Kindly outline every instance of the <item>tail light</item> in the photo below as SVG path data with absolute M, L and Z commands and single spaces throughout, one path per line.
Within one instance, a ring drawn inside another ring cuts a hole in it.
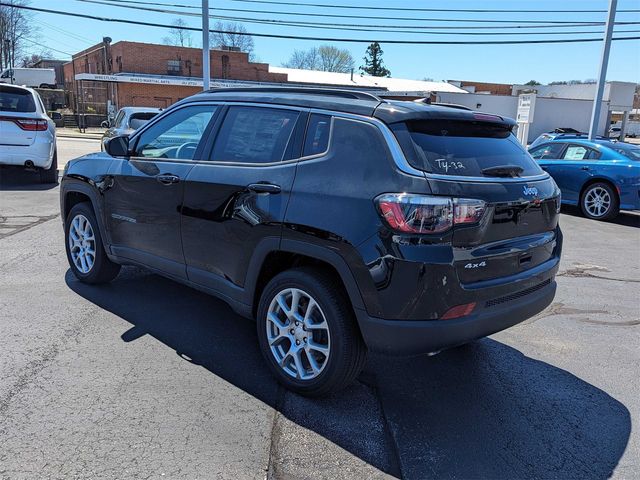
M 5 116 L 0 116 L 0 121 L 6 121 L 15 123 L 17 126 L 23 130 L 30 131 L 46 131 L 48 128 L 48 124 L 47 120 L 38 119 L 20 118 Z
M 18 125 L 22 130 L 31 131 L 46 131 L 48 128 L 48 123 L 46 120 L 30 119 L 13 119 L 14 123 Z
M 486 209 L 485 201 L 474 199 L 452 198 L 400 193 L 379 195 L 375 201 L 380 214 L 388 226 L 394 230 L 404 233 L 425 234 L 442 233 L 459 224 L 473 224 L 479 222 L 483 216 Z

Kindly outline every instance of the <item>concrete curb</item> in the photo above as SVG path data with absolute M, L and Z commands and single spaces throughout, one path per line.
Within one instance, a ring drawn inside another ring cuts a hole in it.
M 81 134 L 69 134 L 65 133 L 63 134 L 57 133 L 56 136 L 58 138 L 67 138 L 84 139 L 95 140 L 99 140 L 103 137 L 101 135 Z

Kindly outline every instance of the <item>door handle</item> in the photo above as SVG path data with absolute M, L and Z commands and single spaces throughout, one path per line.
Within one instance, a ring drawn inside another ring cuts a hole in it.
M 281 187 L 278 185 L 266 183 L 256 183 L 247 185 L 247 189 L 253 192 L 260 193 L 264 193 L 277 194 L 281 192 Z
M 588 171 L 591 169 L 587 166 L 583 166 L 582 165 L 581 170 Z
M 156 180 L 160 183 L 164 184 L 165 185 L 169 185 L 177 183 L 180 181 L 180 177 L 176 175 L 172 174 L 161 174 L 156 176 Z

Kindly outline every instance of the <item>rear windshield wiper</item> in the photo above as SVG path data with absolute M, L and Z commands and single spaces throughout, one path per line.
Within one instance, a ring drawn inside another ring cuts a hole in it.
M 524 170 L 522 167 L 515 165 L 500 165 L 496 166 L 490 167 L 482 169 L 482 174 L 486 176 L 501 177 L 519 177 Z

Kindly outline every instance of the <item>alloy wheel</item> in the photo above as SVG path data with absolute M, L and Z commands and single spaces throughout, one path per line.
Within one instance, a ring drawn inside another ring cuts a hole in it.
M 266 327 L 267 339 L 271 353 L 282 370 L 292 377 L 301 380 L 310 380 L 319 376 L 327 364 L 330 353 L 330 336 L 329 327 L 322 309 L 313 297 L 301 289 L 293 288 L 288 288 L 279 292 L 273 299 L 268 309 Z
M 589 190 L 586 194 L 584 200 L 584 207 L 587 212 L 590 215 L 594 217 L 601 217 L 607 214 L 611 206 L 612 201 L 610 193 L 603 187 L 598 186 Z
M 86 274 L 90 272 L 94 265 L 96 257 L 96 244 L 94 232 L 90 222 L 83 214 L 77 214 L 73 219 L 69 228 L 68 240 L 71 257 L 74 265 L 81 273 Z

